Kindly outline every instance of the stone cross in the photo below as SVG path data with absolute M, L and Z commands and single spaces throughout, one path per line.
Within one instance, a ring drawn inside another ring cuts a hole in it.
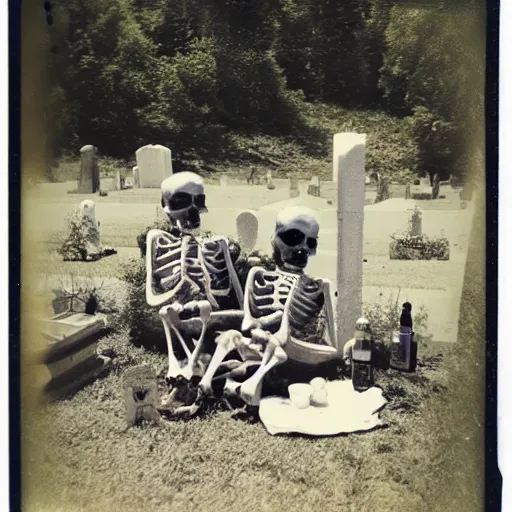
M 138 166 L 134 166 L 132 170 L 133 174 L 133 186 L 134 188 L 138 188 L 140 187 L 139 178 L 139 170 Z
M 247 252 L 252 252 L 256 244 L 258 236 L 258 219 L 255 212 L 245 211 L 238 215 L 236 220 L 237 238 L 242 249 Z
M 154 369 L 145 365 L 133 367 L 124 372 L 122 384 L 124 393 L 125 405 L 125 417 L 128 425 L 130 426 L 138 424 L 143 420 L 159 422 L 160 416 L 156 408 L 158 396 L 157 389 L 157 378 Z
M 171 150 L 165 146 L 159 145 L 147 145 L 137 149 L 136 154 L 137 165 L 139 172 L 139 184 L 140 188 L 160 188 L 162 182 L 173 174 L 172 167 Z
M 338 182 L 337 203 L 338 245 L 337 285 L 337 348 L 341 350 L 346 342 L 352 338 L 354 326 L 362 314 L 363 256 L 363 234 L 365 191 L 365 155 L 366 135 L 355 133 L 339 133 L 334 135 L 333 142 L 333 181 Z
M 100 184 L 99 170 L 97 160 L 97 148 L 91 145 L 86 145 L 80 149 L 81 158 L 80 179 L 78 189 L 78 193 L 89 194 L 97 192 L 99 190 Z

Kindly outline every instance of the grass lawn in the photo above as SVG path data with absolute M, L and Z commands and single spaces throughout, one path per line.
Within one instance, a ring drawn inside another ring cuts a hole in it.
M 108 377 L 97 381 L 68 400 L 48 406 L 25 418 L 25 510 L 50 511 L 141 510 L 212 511 L 218 509 L 234 511 L 247 507 L 257 510 L 380 510 L 400 510 L 407 504 L 408 510 L 424 510 L 429 491 L 423 476 L 430 459 L 423 440 L 426 433 L 423 412 L 430 401 L 439 399 L 445 392 L 448 377 L 440 352 L 449 353 L 450 348 L 433 345 L 421 346 L 421 360 L 417 375 L 404 375 L 391 371 L 379 373 L 378 380 L 390 401 L 382 415 L 388 427 L 363 434 L 317 439 L 300 436 L 271 437 L 260 423 L 236 418 L 228 411 L 215 412 L 211 416 L 187 421 L 169 422 L 166 427 L 141 427 L 126 429 L 121 384 L 122 370 L 134 364 L 148 363 L 161 373 L 166 370 L 166 358 L 131 346 L 126 336 L 119 333 L 101 341 L 101 349 L 112 348 L 117 352 L 113 370 Z
M 185 511 L 234 511 L 248 507 L 254 510 L 397 511 L 451 510 L 463 512 L 481 510 L 483 483 L 483 436 L 484 290 L 481 210 L 477 211 L 469 252 L 463 296 L 458 343 L 450 345 L 429 344 L 420 346 L 420 364 L 416 375 L 404 375 L 391 371 L 378 373 L 378 380 L 390 402 L 382 413 L 387 427 L 363 434 L 315 439 L 302 436 L 271 437 L 260 423 L 234 418 L 232 412 L 222 411 L 190 421 L 169 422 L 166 427 L 125 428 L 121 380 L 122 370 L 134 364 L 151 364 L 160 374 L 166 370 L 166 357 L 132 347 L 127 336 L 120 332 L 101 341 L 101 349 L 112 348 L 118 353 L 111 373 L 68 399 L 39 409 L 31 406 L 30 395 L 25 394 L 23 425 L 24 511 L 136 511 L 140 510 Z M 95 264 L 94 276 L 101 267 L 109 277 L 117 265 L 112 256 Z M 25 367 L 24 383 L 30 382 L 30 370 Z

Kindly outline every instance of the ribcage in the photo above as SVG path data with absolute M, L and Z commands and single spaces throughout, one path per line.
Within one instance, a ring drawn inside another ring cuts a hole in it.
M 297 284 L 289 298 L 289 318 L 291 328 L 298 331 L 309 322 L 317 317 L 324 305 L 324 298 L 323 291 L 319 282 L 303 274 L 299 279 Z
M 230 292 L 232 284 L 225 257 L 220 244 L 218 241 L 210 239 L 203 239 L 202 246 L 202 254 L 205 266 L 210 276 L 210 283 L 213 294 L 227 294 Z
M 249 304 L 250 312 L 253 318 L 261 319 L 278 311 L 282 311 L 290 293 L 291 288 L 298 277 L 292 274 L 286 274 L 278 270 L 274 272 L 261 270 L 255 274 L 252 288 L 252 292 L 249 296 Z
M 200 260 L 200 246 L 194 238 L 188 237 L 178 238 L 168 234 L 162 234 L 155 239 L 153 266 L 154 272 L 153 288 L 160 293 L 171 291 L 182 283 L 183 285 L 178 294 L 181 298 L 188 298 L 197 297 L 199 293 L 203 293 L 205 286 L 205 270 Z M 192 283 L 187 280 L 183 281 L 183 276 L 188 276 Z M 192 290 L 194 283 L 198 289 Z

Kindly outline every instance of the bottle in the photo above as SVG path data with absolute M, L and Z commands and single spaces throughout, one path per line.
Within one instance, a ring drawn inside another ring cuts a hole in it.
M 370 326 L 368 320 L 364 318 L 360 318 L 356 324 L 356 330 L 354 336 L 355 342 L 352 351 L 352 381 L 354 390 L 361 392 L 366 390 L 373 386 L 374 382 L 374 375 L 372 362 L 373 348 L 373 339 Z
M 400 327 L 399 332 L 394 337 L 391 352 L 390 367 L 398 370 L 411 372 L 416 370 L 417 352 L 417 344 L 414 340 L 413 323 L 411 311 L 412 311 L 412 306 L 409 302 L 405 302 L 402 306 L 402 313 L 400 319 Z

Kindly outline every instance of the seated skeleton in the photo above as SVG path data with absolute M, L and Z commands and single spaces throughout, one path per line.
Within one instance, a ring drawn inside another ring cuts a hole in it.
M 310 363 L 319 362 L 311 359 L 311 353 L 324 360 L 337 357 L 338 353 L 335 347 L 333 314 L 328 281 L 311 279 L 304 271 L 310 257 L 316 253 L 319 226 L 311 211 L 300 207 L 292 207 L 278 214 L 275 233 L 272 242 L 277 267 L 275 272 L 256 266 L 249 273 L 245 287 L 242 324 L 239 329 L 226 330 L 217 337 L 215 352 L 199 384 L 200 396 L 212 393 L 212 383 L 215 379 L 226 378 L 224 390 L 226 394 L 238 394 L 248 405 L 259 405 L 264 377 L 272 368 L 289 359 Z M 327 338 L 324 346 L 318 346 L 312 353 L 308 344 L 295 337 L 312 318 L 316 318 L 324 310 L 327 323 Z M 237 351 L 243 362 L 239 364 L 233 364 L 233 369 L 220 374 L 218 372 L 227 355 L 233 351 Z M 248 369 L 255 367 L 256 371 L 246 379 Z
M 200 238 L 192 234 L 200 225 L 200 214 L 207 211 L 203 181 L 198 175 L 188 172 L 181 172 L 166 179 L 162 184 L 162 207 L 174 229 L 170 232 L 152 229 L 147 235 L 146 270 L 146 299 L 149 306 L 159 307 L 168 346 L 169 365 L 167 375 L 168 384 L 172 387 L 168 402 L 173 402 L 180 388 L 188 385 L 194 376 L 202 377 L 207 359 L 202 352 L 208 325 L 223 319 L 239 318 L 240 314 L 220 311 L 219 301 L 234 293 L 241 309 L 243 302 L 242 290 L 232 262 L 227 239 L 222 237 Z M 192 323 L 194 327 L 191 343 L 185 339 L 182 327 Z M 180 348 L 187 357 L 186 364 L 182 365 L 175 356 L 175 348 Z M 186 406 L 175 412 L 194 412 L 194 406 Z

